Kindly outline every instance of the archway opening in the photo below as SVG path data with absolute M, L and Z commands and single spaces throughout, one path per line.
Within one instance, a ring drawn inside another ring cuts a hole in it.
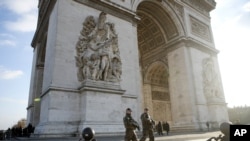
M 152 64 L 149 69 L 145 77 L 146 77 L 143 84 L 146 89 L 143 89 L 148 91 L 148 96 L 144 96 L 144 102 L 145 107 L 150 107 L 152 116 L 153 116 L 154 120 L 159 121 L 166 121 L 171 122 L 172 120 L 171 103 L 169 90 L 168 75 L 167 69 L 164 63 L 157 62 L 153 64 Z
M 140 18 L 137 28 L 138 39 L 138 43 L 140 56 L 140 64 L 142 76 L 142 83 L 143 95 L 142 93 L 143 101 L 143 107 L 149 108 L 150 113 L 156 121 L 167 121 L 170 123 L 172 122 L 171 99 L 170 97 L 168 77 L 168 69 L 167 56 L 166 49 L 168 41 L 179 35 L 176 27 L 170 17 L 164 9 L 156 2 L 147 1 L 143 2 L 138 6 L 137 13 Z

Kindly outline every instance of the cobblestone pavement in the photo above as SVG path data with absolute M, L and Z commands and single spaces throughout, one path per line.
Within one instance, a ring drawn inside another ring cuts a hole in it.
M 212 132 L 201 132 L 183 133 L 174 133 L 167 136 L 167 135 L 160 136 L 156 135 L 155 136 L 155 140 L 158 141 L 205 141 L 209 138 L 213 136 L 217 136 L 222 133 L 218 131 L 214 131 Z M 65 141 L 79 141 L 79 137 L 69 137 L 67 138 L 20 138 L 10 139 L 13 141 L 19 140 L 23 141 L 27 140 L 28 141 Z M 97 136 L 96 139 L 98 141 L 124 141 L 123 136 Z M 139 138 L 142 136 L 138 136 Z M 146 140 L 148 141 L 148 139 Z

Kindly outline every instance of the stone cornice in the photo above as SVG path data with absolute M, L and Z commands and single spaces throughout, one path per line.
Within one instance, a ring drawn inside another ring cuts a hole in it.
M 80 87 L 75 89 L 74 88 L 70 88 L 55 86 L 50 86 L 45 90 L 41 93 L 43 94 L 39 97 L 41 97 L 45 96 L 48 92 L 53 91 L 58 91 L 67 92 L 78 93 L 78 94 L 83 91 L 95 91 L 111 93 L 123 95 L 125 92 L 126 91 L 121 89 L 119 84 L 114 83 L 110 82 L 105 82 L 89 80 L 85 80 Z
M 176 49 L 177 48 L 181 47 L 180 44 L 185 44 L 186 48 L 187 47 L 195 48 L 201 51 L 206 52 L 210 54 L 215 54 L 215 55 L 219 53 L 219 51 L 212 46 L 210 46 L 199 41 L 193 38 L 187 37 L 189 38 L 183 37 L 181 38 L 180 38 L 174 42 L 171 42 L 166 45 L 166 49 L 168 53 L 169 52 Z
M 157 51 L 151 52 L 152 53 L 145 56 L 142 56 L 143 61 L 146 62 L 151 63 L 155 61 L 160 59 L 161 58 L 169 52 L 170 52 L 180 47 L 184 46 L 194 48 L 206 53 L 213 54 L 215 55 L 219 53 L 219 51 L 213 47 L 203 43 L 193 38 L 181 37 L 174 40 L 169 41 L 168 43 L 158 49 Z M 143 65 L 145 65 L 144 63 Z
M 44 91 L 43 91 L 40 97 L 42 97 L 46 95 L 49 91 L 61 91 L 66 92 L 79 93 L 79 90 L 77 89 L 69 88 L 54 86 L 50 86 Z
M 134 22 L 141 19 L 136 15 L 136 13 L 129 9 L 117 4 L 110 1 L 102 0 L 73 0 L 80 3 L 81 3 L 90 7 L 92 7 L 99 10 L 111 15 L 121 18 L 125 20 L 133 23 Z
M 214 8 L 215 10 L 216 2 L 213 0 L 180 0 L 184 3 L 195 9 L 201 13 L 207 16 L 209 16 L 209 12 L 213 10 Z
M 219 53 L 219 49 L 218 51 L 217 49 L 213 47 L 203 43 L 193 38 L 187 38 L 185 41 L 187 47 L 191 47 L 195 48 L 204 52 L 206 52 L 210 54 L 214 54 L 215 55 Z
M 81 87 L 79 87 L 79 90 L 80 92 L 85 91 L 95 91 L 104 92 L 118 94 L 124 94 L 125 90 L 122 90 L 119 83 L 107 82 L 100 81 L 90 80 L 85 80 L 84 82 L 83 80 Z

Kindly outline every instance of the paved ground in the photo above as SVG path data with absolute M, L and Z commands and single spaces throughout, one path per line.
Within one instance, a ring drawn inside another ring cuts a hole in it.
M 201 132 L 183 133 L 176 133 L 170 134 L 168 137 L 167 135 L 161 136 L 155 135 L 156 138 L 154 139 L 157 141 L 205 141 L 209 138 L 213 136 L 217 136 L 221 133 L 218 131 L 215 131 L 211 132 Z M 30 141 L 67 141 L 79 141 L 79 138 L 75 137 L 70 137 L 66 138 L 20 138 L 10 139 L 14 141 L 18 140 L 25 141 L 25 140 Z M 123 136 L 97 136 L 96 139 L 98 141 L 124 141 Z

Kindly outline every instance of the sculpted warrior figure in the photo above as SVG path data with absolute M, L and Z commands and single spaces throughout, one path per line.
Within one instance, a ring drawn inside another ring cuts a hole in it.
M 78 68 L 78 72 L 77 76 L 79 81 L 82 81 L 86 79 L 98 80 L 109 81 L 120 81 L 121 69 L 121 62 L 119 54 L 117 35 L 115 32 L 114 24 L 112 23 L 106 22 L 106 13 L 101 12 L 99 16 L 97 24 L 96 24 L 93 16 L 88 16 L 83 24 L 83 28 L 80 35 L 79 40 L 76 46 L 77 54 L 76 59 L 76 63 Z

